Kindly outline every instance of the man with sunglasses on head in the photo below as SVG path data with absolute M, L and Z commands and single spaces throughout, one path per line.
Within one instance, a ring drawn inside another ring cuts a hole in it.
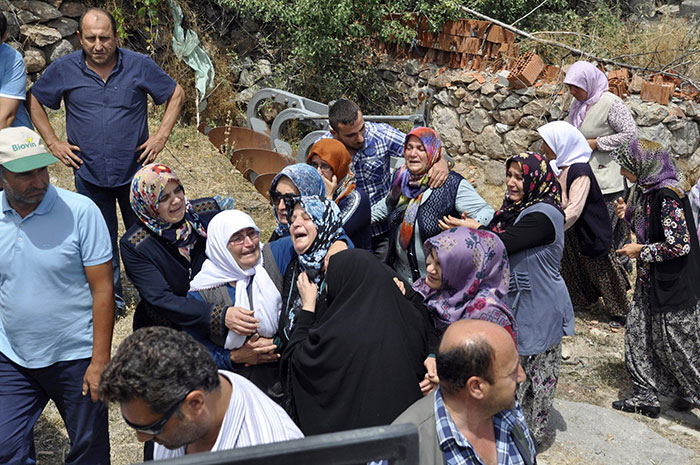
M 100 396 L 105 402 L 119 402 L 122 415 L 126 423 L 135 430 L 139 441 L 153 440 L 156 444 L 152 455 L 155 460 L 172 458 L 194 453 L 223 450 L 302 438 L 302 433 L 283 410 L 250 382 L 238 375 L 217 368 L 207 349 L 186 333 L 165 327 L 146 327 L 138 330 L 124 340 L 102 374 L 99 390 Z

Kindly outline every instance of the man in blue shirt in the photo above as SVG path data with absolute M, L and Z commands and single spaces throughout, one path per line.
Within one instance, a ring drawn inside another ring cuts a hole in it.
M 404 157 L 405 134 L 386 123 L 365 122 L 359 106 L 350 100 L 338 99 L 329 109 L 329 123 L 332 129 L 323 137 L 332 137 L 344 144 L 350 153 L 358 187 L 368 194 L 371 206 L 384 200 L 391 185 L 390 157 Z M 386 221 L 371 223 L 372 249 L 379 258 L 384 259 L 388 251 L 389 243 L 388 233 L 389 227 Z M 430 187 L 437 188 L 446 181 L 449 171 L 445 156 L 441 158 L 429 171 Z
M 7 36 L 7 20 L 4 13 L 0 12 L 0 128 L 23 126 L 33 128 L 24 104 L 26 91 L 26 68 L 21 54 L 5 43 Z
M 35 463 L 32 428 L 50 399 L 54 401 L 66 425 L 72 446 L 65 462 L 69 464 L 110 464 L 107 408 L 96 396 L 101 372 L 109 361 L 114 317 L 114 301 L 110 243 L 106 224 L 96 205 L 87 197 L 49 185 L 48 165 L 58 162 L 40 142 L 39 135 L 24 127 L 0 129 L 0 183 L 4 188 L 0 198 L 0 364 L 0 463 L 24 464 Z
M 515 399 L 516 385 L 526 379 L 513 338 L 506 330 L 497 324 L 480 320 L 460 320 L 449 327 L 443 336 L 436 359 L 439 388 L 432 394 L 416 402 L 395 420 L 393 424 L 414 423 L 419 429 L 421 465 L 531 465 L 535 463 L 536 447 L 523 414 Z
M 130 181 L 141 165 L 153 162 L 164 146 L 178 117 L 184 98 L 183 89 L 147 56 L 118 47 L 116 24 L 113 17 L 104 9 L 90 8 L 81 16 L 78 34 L 83 49 L 53 62 L 30 90 L 28 101 L 32 121 L 54 155 L 67 166 L 74 168 L 76 191 L 94 200 L 105 217 L 112 241 L 114 277 L 118 306 L 122 307 L 117 240 L 117 225 L 116 205 L 118 201 L 126 231 L 137 220 L 129 204 Z M 63 99 L 65 105 L 67 142 L 57 139 L 43 106 L 58 110 Z M 157 105 L 166 104 L 160 127 L 156 134 L 149 136 L 147 104 L 149 94 Z

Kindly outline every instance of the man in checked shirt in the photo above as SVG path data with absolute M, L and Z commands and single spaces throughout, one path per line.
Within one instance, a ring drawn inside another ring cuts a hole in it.
M 342 142 L 351 154 L 357 186 L 367 194 L 372 205 L 384 200 L 391 186 L 390 157 L 403 157 L 406 134 L 385 123 L 365 122 L 359 106 L 350 100 L 339 99 L 329 109 L 329 122 L 332 130 L 323 137 L 332 137 Z M 383 260 L 387 255 L 389 244 L 389 227 L 386 221 L 371 224 L 372 248 L 376 256 Z M 449 171 L 446 158 L 442 157 L 429 171 L 430 187 L 437 188 L 446 181 Z
M 506 330 L 497 324 L 481 320 L 460 320 L 449 327 L 443 336 L 436 358 L 439 386 L 437 390 L 413 404 L 392 423 L 397 424 L 411 423 L 418 426 L 420 446 L 420 464 L 425 465 L 535 465 L 536 446 L 515 396 L 517 385 L 526 379 L 513 338 Z

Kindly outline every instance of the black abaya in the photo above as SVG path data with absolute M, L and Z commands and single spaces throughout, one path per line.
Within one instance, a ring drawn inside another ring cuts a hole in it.
M 296 325 L 282 359 L 282 372 L 288 375 L 300 428 L 307 435 L 388 424 L 421 396 L 419 384 L 425 373 L 423 363 L 435 340 L 435 331 L 420 297 L 413 299 L 415 292 L 407 285 L 405 297 L 393 281 L 394 273 L 367 251 L 355 249 L 341 252 L 331 258 L 326 276 L 326 301 L 318 302 L 316 314 L 303 310 L 297 316 Z

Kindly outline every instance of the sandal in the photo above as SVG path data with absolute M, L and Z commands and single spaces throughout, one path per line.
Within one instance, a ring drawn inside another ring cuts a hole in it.
M 612 402 L 612 407 L 617 410 L 632 413 L 638 413 L 651 418 L 659 418 L 661 409 L 659 405 L 650 404 L 646 401 L 636 397 L 618 400 Z

